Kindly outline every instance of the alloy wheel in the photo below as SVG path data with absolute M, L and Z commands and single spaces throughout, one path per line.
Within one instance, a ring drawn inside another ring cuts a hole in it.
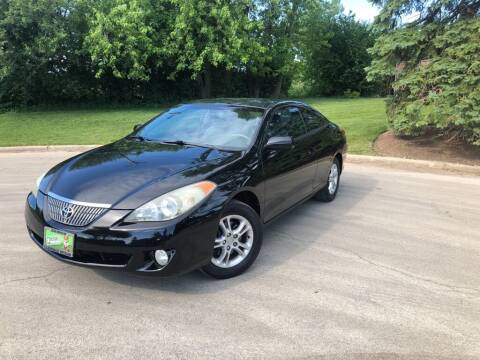
M 337 162 L 334 162 L 331 167 L 328 180 L 328 190 L 330 195 L 333 195 L 337 189 L 339 176 L 338 167 L 336 163 Z
M 240 215 L 229 215 L 222 218 L 220 221 L 214 245 L 214 254 L 211 260 L 212 263 L 217 266 L 223 268 L 231 268 L 241 263 L 249 254 L 253 244 L 254 238 L 254 232 L 251 223 L 244 217 Z

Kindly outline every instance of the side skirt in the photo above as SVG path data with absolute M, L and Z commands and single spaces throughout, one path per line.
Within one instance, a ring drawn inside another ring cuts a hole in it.
M 272 218 L 267 221 L 262 222 L 264 225 L 268 225 L 275 221 L 279 218 L 301 205 L 312 198 L 316 193 L 318 191 L 322 188 L 318 186 L 317 190 L 314 191 L 306 197 L 280 213 L 276 215 Z

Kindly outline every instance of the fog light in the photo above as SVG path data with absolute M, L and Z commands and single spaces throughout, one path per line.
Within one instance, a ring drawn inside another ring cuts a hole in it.
M 165 266 L 167 265 L 169 261 L 169 257 L 167 252 L 163 250 L 156 250 L 154 254 L 155 258 L 155 261 L 161 266 Z

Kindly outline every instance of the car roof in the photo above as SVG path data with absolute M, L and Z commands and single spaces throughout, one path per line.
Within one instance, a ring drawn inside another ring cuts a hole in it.
M 263 110 L 268 110 L 276 106 L 281 105 L 297 105 L 310 107 L 307 104 L 299 101 L 289 100 L 274 99 L 256 98 L 217 98 L 213 99 L 200 100 L 187 103 L 192 105 L 197 104 L 228 105 L 249 107 L 262 109 Z

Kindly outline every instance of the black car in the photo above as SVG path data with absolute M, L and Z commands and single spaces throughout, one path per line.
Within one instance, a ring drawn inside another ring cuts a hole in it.
M 136 126 L 133 133 L 118 141 L 86 152 L 60 163 L 38 179 L 36 188 L 28 195 L 25 212 L 28 231 L 33 241 L 49 254 L 60 260 L 77 265 L 120 269 L 165 275 L 177 274 L 200 268 L 215 278 L 227 278 L 240 274 L 252 264 L 260 251 L 263 225 L 312 196 L 325 202 L 335 199 L 345 158 L 346 142 L 344 132 L 318 112 L 302 102 L 250 99 L 186 104 L 174 107 L 141 126 Z

